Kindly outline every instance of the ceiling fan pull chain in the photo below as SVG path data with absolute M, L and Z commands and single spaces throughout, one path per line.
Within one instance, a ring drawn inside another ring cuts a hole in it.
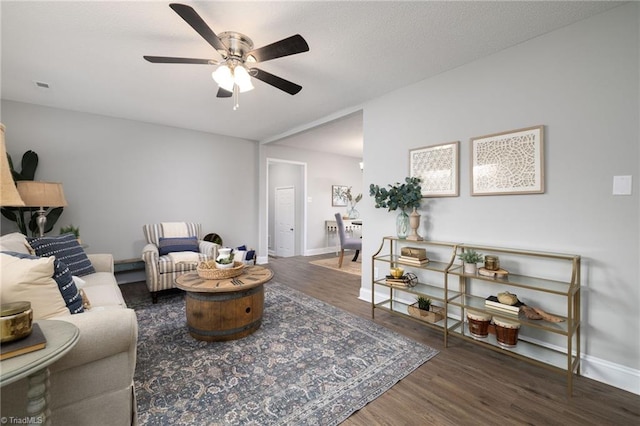
M 234 104 L 233 109 L 234 111 L 238 109 L 239 107 L 239 88 L 237 84 L 234 84 L 233 89 L 233 102 Z

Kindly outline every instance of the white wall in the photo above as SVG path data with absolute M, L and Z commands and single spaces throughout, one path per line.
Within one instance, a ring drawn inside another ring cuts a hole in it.
M 31 148 L 40 158 L 36 180 L 62 181 L 68 205 L 51 234 L 57 234 L 58 226 L 71 224 L 79 226 L 83 242 L 89 245 L 88 253 L 111 252 L 116 259 L 139 258 L 144 242 L 142 224 L 169 221 L 192 221 L 202 223 L 204 233 L 215 232 L 222 236 L 226 245 L 234 246 L 245 244 L 254 248 L 257 244 L 257 142 L 182 129 L 3 100 L 1 121 L 6 125 L 6 146 L 15 163 L 19 163 L 23 153 Z M 17 230 L 14 223 L 2 218 L 2 235 Z M 247 166 L 238 169 L 238 162 Z
M 639 5 L 633 3 L 545 35 L 409 87 L 403 88 L 366 104 L 364 110 L 364 183 L 388 184 L 403 179 L 408 173 L 408 149 L 460 140 L 460 197 L 425 199 L 421 208 L 424 223 L 419 233 L 429 239 L 581 254 L 583 258 L 583 314 L 582 335 L 585 375 L 640 393 L 640 360 L 639 191 L 639 26 L 640 18 Z M 546 192 L 540 195 L 470 196 L 469 138 L 541 124 L 545 126 L 545 160 Z M 370 297 L 370 255 L 377 249 L 382 236 L 394 234 L 394 214 L 375 208 L 372 198 L 366 196 L 360 210 L 365 216 L 362 297 Z M 612 196 L 613 175 L 633 175 L 634 187 L 632 196 Z
M 359 165 L 360 159 L 351 157 L 336 155 L 272 144 L 266 144 L 267 157 L 300 162 L 307 164 L 307 245 L 303 253 L 307 255 L 327 252 L 325 225 L 325 220 L 334 219 L 334 214 L 338 212 L 346 214 L 346 207 L 333 207 L 331 201 L 331 191 L 332 185 L 339 185 L 352 186 L 352 192 L 355 197 L 358 193 L 368 194 L 368 189 L 364 188 L 361 171 Z M 356 210 L 361 206 L 362 201 L 356 206 Z

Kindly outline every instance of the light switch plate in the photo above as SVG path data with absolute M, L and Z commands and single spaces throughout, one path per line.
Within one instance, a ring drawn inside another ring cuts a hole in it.
M 613 181 L 613 195 L 631 195 L 632 191 L 632 176 L 627 175 L 625 176 L 614 176 Z

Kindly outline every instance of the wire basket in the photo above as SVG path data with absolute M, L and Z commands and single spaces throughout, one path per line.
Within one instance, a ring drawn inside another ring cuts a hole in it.
M 224 269 L 216 268 L 203 268 L 202 263 L 197 266 L 197 272 L 200 278 L 207 279 L 223 279 L 232 278 L 241 275 L 244 267 L 245 266 L 243 262 L 235 261 L 233 267 Z

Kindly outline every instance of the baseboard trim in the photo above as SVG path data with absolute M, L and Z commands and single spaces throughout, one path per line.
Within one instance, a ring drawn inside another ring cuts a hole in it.
M 581 375 L 585 377 L 635 394 L 640 396 L 640 371 L 599 358 L 587 354 L 581 353 Z M 371 289 L 361 287 L 358 298 L 368 303 L 371 303 L 372 297 Z M 385 300 L 389 295 L 376 292 L 374 300 Z
M 309 256 L 320 255 L 324 254 L 337 253 L 338 252 L 336 248 L 337 247 L 324 247 L 326 248 L 322 248 L 310 249 L 305 251 L 304 256 Z

